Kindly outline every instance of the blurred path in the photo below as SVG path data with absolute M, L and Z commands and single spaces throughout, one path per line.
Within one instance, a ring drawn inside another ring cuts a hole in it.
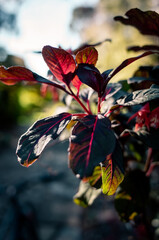
M 29 185 L 19 196 L 19 200 L 22 205 L 27 204 L 31 205 L 35 211 L 36 219 L 35 223 L 40 240 L 105 240 L 127 240 L 129 235 L 132 231 L 129 224 L 127 227 L 119 221 L 118 216 L 114 208 L 112 198 L 104 199 L 104 196 L 99 197 L 90 208 L 84 209 L 74 204 L 72 199 L 76 191 L 77 193 L 79 180 L 73 175 L 71 170 L 68 169 L 67 154 L 68 142 L 63 143 L 47 147 L 38 161 L 28 168 L 22 167 L 18 162 L 15 153 L 17 142 L 20 135 L 27 130 L 22 128 L 3 135 L 1 135 L 0 156 L 0 186 L 9 186 L 7 191 L 14 191 L 14 185 L 21 183 L 26 180 L 30 181 Z M 4 215 L 4 212 L 9 208 L 7 197 L 2 195 L 0 202 L 0 221 Z M 54 175 L 53 181 L 43 182 L 38 181 L 39 176 L 47 176 L 48 172 Z M 32 185 L 36 180 L 37 178 L 37 183 Z

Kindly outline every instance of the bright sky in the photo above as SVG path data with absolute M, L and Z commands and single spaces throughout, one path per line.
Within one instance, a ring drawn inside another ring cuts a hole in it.
M 69 29 L 69 26 L 72 15 L 72 9 L 77 6 L 91 6 L 97 3 L 99 0 L 25 0 L 23 4 L 21 5 L 18 17 L 18 26 L 20 31 L 19 35 L 12 34 L 6 33 L 1 34 L 0 41 L 0 45 L 6 48 L 9 53 L 22 57 L 25 61 L 27 67 L 41 75 L 45 76 L 47 71 L 47 67 L 41 55 L 36 54 L 31 51 L 40 51 L 44 45 L 50 45 L 56 47 L 60 45 L 65 48 L 74 48 L 78 46 L 80 42 L 80 38 L 77 33 L 73 32 Z

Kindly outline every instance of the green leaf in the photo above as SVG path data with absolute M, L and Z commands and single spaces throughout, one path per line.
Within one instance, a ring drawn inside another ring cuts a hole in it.
M 121 182 L 123 181 L 124 177 L 123 159 L 122 150 L 117 140 L 116 142 L 116 146 L 114 151 L 112 154 L 108 155 L 106 160 L 103 164 L 102 162 L 102 189 L 103 193 L 109 195 L 113 195 L 116 191 Z
M 52 140 L 56 139 L 62 132 L 66 127 L 69 122 L 71 121 L 72 115 L 68 113 L 62 113 L 55 116 L 42 119 L 36 122 L 29 128 L 27 132 L 22 135 L 18 142 L 16 153 L 18 157 L 18 161 L 23 165 L 27 167 L 36 161 L 44 149 L 47 144 Z
M 91 185 L 87 182 L 85 182 L 81 181 L 80 183 L 79 190 L 74 197 L 74 202 L 79 205 L 83 207 L 87 207 L 91 205 L 94 201 L 100 194 L 101 193 L 101 189 L 98 189 L 98 190 L 90 186 Z
M 93 171 L 92 176 L 89 177 L 85 179 L 84 180 L 88 181 L 91 186 L 96 188 L 98 188 L 96 189 L 101 188 L 102 184 L 102 175 L 101 166 L 96 166 Z

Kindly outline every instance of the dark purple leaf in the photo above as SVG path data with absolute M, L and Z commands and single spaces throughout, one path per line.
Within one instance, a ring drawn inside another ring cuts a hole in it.
M 139 169 L 135 169 L 135 170 L 129 172 L 125 177 L 124 181 L 121 183 L 120 188 L 115 197 L 115 207 L 118 212 L 118 213 L 123 221 L 129 221 L 134 219 L 134 217 L 144 212 L 149 200 L 150 184 L 148 176 L 147 178 L 144 172 Z
M 70 121 L 72 117 L 72 115 L 68 113 L 62 113 L 55 116 L 42 119 L 36 122 L 30 127 L 26 133 L 22 135 L 18 142 L 18 144 L 16 152 L 18 157 L 18 161 L 23 165 L 27 167 L 37 160 L 47 144 L 52 140 L 56 139 L 62 132 Z
M 136 8 L 128 10 L 125 15 L 127 17 L 125 18 L 121 16 L 117 16 L 113 19 L 116 21 L 119 21 L 124 24 L 126 25 L 130 25 L 138 29 L 142 34 L 146 35 L 150 35 L 159 36 L 159 15 L 157 12 L 153 11 L 141 11 L 140 9 Z
M 130 64 L 134 62 L 139 59 L 152 54 L 159 54 L 159 51 L 147 51 L 140 55 L 135 57 L 129 58 L 125 60 L 115 69 L 114 70 L 113 72 L 109 74 L 108 79 L 109 82 L 112 77 L 113 77 L 119 72 Z
M 102 73 L 102 76 L 106 81 L 109 75 L 113 70 L 114 69 L 109 69 L 107 70 Z
M 77 174 L 81 179 L 85 177 L 91 176 L 94 169 L 100 163 L 106 160 L 107 155 L 111 154 L 114 150 L 116 142 L 116 138 L 111 128 L 111 124 L 109 119 L 101 115 L 96 116 L 92 115 L 88 115 L 82 119 L 75 125 L 70 139 L 69 156 L 69 165 L 75 174 Z
M 74 54 L 75 55 L 80 51 L 88 47 L 94 47 L 98 46 L 107 41 L 111 42 L 111 39 L 105 39 L 105 40 L 98 42 L 94 44 L 85 43 L 80 46 L 76 49 L 71 51 L 73 55 Z
M 77 70 L 76 69 L 76 74 L 77 74 L 81 82 L 87 85 L 97 92 L 100 97 L 104 94 L 105 88 L 106 86 L 105 81 L 101 74 L 100 74 L 99 70 L 92 65 L 86 64 L 79 64 Z
M 133 92 L 129 94 L 125 97 L 123 97 L 117 100 L 117 104 L 124 106 L 130 106 L 134 105 L 141 104 L 154 100 L 159 98 L 159 86 L 154 84 L 148 89 L 140 90 L 138 90 Z
M 61 82 L 59 82 L 55 80 L 49 80 L 35 73 L 33 73 L 33 74 L 35 81 L 39 82 L 40 83 L 44 83 L 50 85 L 51 85 L 64 91 L 67 92 L 66 88 L 65 90 L 65 85 Z
M 129 134 L 142 142 L 149 147 L 154 149 L 159 150 L 159 129 L 155 129 L 151 128 L 150 131 L 148 131 L 145 129 L 141 129 L 137 131 L 129 130 L 126 129 L 122 134 L 123 135 L 128 133 Z
M 136 51 L 134 52 L 143 51 L 150 51 L 155 50 L 159 51 L 159 46 L 155 45 L 146 45 L 142 46 L 131 46 L 126 49 L 129 51 Z

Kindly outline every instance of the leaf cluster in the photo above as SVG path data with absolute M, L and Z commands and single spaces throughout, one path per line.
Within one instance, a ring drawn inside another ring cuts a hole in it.
M 121 81 L 117 83 L 110 83 L 110 80 L 123 69 L 137 60 L 150 55 L 159 54 L 157 49 L 144 52 L 137 56 L 125 60 L 118 66 L 114 69 L 107 69 L 102 74 L 96 66 L 98 58 L 98 52 L 94 46 L 90 45 L 84 45 L 76 51 L 67 51 L 61 48 L 57 48 L 50 46 L 45 46 L 42 50 L 42 55 L 53 77 L 48 79 L 41 76 L 23 67 L 13 67 L 7 68 L 0 66 L 0 81 L 8 85 L 13 85 L 18 82 L 25 81 L 48 85 L 58 89 L 64 92 L 63 100 L 68 107 L 69 111 L 42 119 L 34 123 L 19 139 L 16 153 L 17 153 L 19 163 L 27 167 L 34 163 L 42 153 L 46 146 L 51 140 L 55 140 L 61 136 L 66 130 L 70 131 L 68 154 L 68 158 L 69 166 L 77 177 L 81 179 L 80 189 L 74 198 L 75 202 L 85 207 L 93 203 L 94 199 L 102 192 L 107 195 L 111 195 L 115 194 L 120 184 L 121 189 L 116 196 L 116 206 L 122 218 L 129 220 L 133 218 L 134 212 L 138 214 L 143 211 L 142 205 L 143 201 L 143 196 L 139 196 L 133 184 L 136 177 L 141 181 L 148 185 L 147 177 L 151 174 L 151 163 L 155 157 L 154 151 L 158 151 L 159 147 L 158 143 L 159 137 L 159 93 L 158 66 L 154 67 L 143 67 L 137 70 L 133 77 L 126 81 Z M 146 13 L 143 15 L 141 11 L 135 10 L 131 10 L 126 15 L 134 20 L 124 19 L 121 17 L 115 18 L 126 24 L 130 24 L 136 26 L 136 21 L 146 19 L 146 21 L 152 23 L 148 18 L 147 14 L 158 19 L 158 15 L 151 12 Z M 157 34 L 154 27 L 151 23 L 145 33 L 143 24 L 138 25 L 143 34 Z M 131 164 L 140 164 L 140 171 L 131 171 Z M 120 203 L 128 205 L 128 212 L 123 216 L 124 210 L 120 208 Z M 149 190 L 146 190 L 143 194 L 147 199 Z M 77 112 L 76 104 L 80 105 L 80 111 Z

